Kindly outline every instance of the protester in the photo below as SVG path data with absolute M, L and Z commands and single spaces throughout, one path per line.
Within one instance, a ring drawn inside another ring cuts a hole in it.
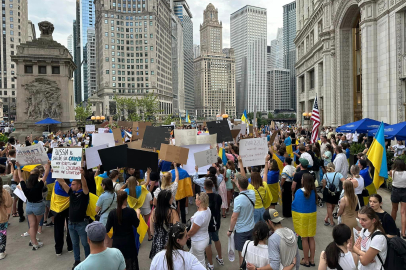
M 378 194 L 372 194 L 370 197 L 369 201 L 369 205 L 375 212 L 379 218 L 380 221 L 384 230 L 385 230 L 386 236 L 390 238 L 394 237 L 399 236 L 399 230 L 396 225 L 395 221 L 393 219 L 387 212 L 382 209 L 382 197 Z
M 228 206 L 226 210 L 226 212 L 228 212 L 233 196 L 233 189 L 234 189 L 233 185 L 232 180 L 235 176 L 236 170 L 234 162 L 232 160 L 228 160 L 226 166 L 226 170 L 225 175 L 227 191 L 227 202 Z
M 210 167 L 207 171 L 207 175 L 201 178 L 198 177 L 198 168 L 199 167 L 195 166 L 195 174 L 193 177 L 193 183 L 199 185 L 202 191 L 204 190 L 204 184 L 206 179 L 211 179 L 213 183 L 213 192 L 217 193 L 218 195 L 219 191 L 219 187 L 221 183 L 223 180 L 223 175 L 219 174 L 217 169 L 214 167 Z
M 269 161 L 270 157 L 269 154 L 266 159 L 264 173 L 264 182 L 266 182 L 269 190 L 270 190 L 272 199 L 270 207 L 274 209 L 277 204 L 279 197 L 279 189 L 280 187 L 279 182 L 279 178 L 280 172 L 277 161 L 273 159 Z M 270 170 L 268 173 L 268 168 L 269 164 L 267 163 L 270 163 Z M 258 216 L 262 216 L 263 212 L 258 214 L 260 215 Z M 251 180 L 253 177 L 253 175 L 251 175 Z
M 187 199 L 189 196 L 193 196 L 192 183 L 190 176 L 187 171 L 180 167 L 181 164 L 174 164 L 179 173 L 179 179 L 178 190 L 175 197 L 176 202 L 177 206 L 178 215 L 182 216 L 181 217 L 182 223 L 186 224 L 186 215 Z M 172 182 L 174 182 L 176 177 L 176 170 L 174 169 L 170 172 L 172 176 Z
M 268 244 L 267 246 L 269 235 L 269 230 L 268 226 L 265 222 L 261 220 L 254 226 L 253 233 L 253 241 L 247 240 L 243 247 L 242 255 L 245 260 L 247 264 L 247 269 L 251 269 L 253 265 L 255 270 L 256 269 L 269 265 L 268 256 Z
M 148 222 L 150 217 L 151 211 L 152 199 L 153 201 L 152 193 L 150 192 L 149 191 L 146 195 L 144 202 L 144 203 L 140 208 L 141 213 L 145 221 Z M 148 235 L 148 241 L 152 241 L 153 237 L 151 233 L 149 226 L 147 231 Z
M 175 199 L 177 192 L 179 180 L 179 172 L 178 168 L 174 162 L 175 179 L 174 183 L 173 181 L 172 183 L 172 175 L 170 172 L 166 172 L 163 176 L 161 186 L 156 189 L 154 193 L 154 203 L 152 204 L 156 205 L 158 196 L 162 189 L 163 190 L 170 190 L 172 194 L 173 198 L 173 200 L 175 203 Z M 176 208 L 176 204 L 174 203 L 174 208 L 175 210 Z
M 406 239 L 406 165 L 404 161 L 400 159 L 395 159 L 392 169 L 389 174 L 392 178 L 392 189 L 391 193 L 392 209 L 391 214 L 392 218 L 396 221 L 398 209 L 399 207 L 399 203 L 401 203 L 401 234 L 404 239 Z
M 352 165 L 350 170 L 351 174 L 351 177 L 347 178 L 353 183 L 355 193 L 357 196 L 360 207 L 364 206 L 364 202 L 362 194 L 364 187 L 364 180 L 360 175 L 360 169 L 358 166 L 354 165 Z M 358 204 L 356 210 L 357 212 L 359 209 Z
M 348 173 L 348 168 L 349 166 L 346 155 L 343 151 L 342 146 L 338 145 L 335 145 L 333 142 L 333 146 L 335 149 L 336 156 L 333 163 L 334 163 L 335 167 L 335 171 L 341 173 L 341 174 L 344 178 L 347 177 Z
M 334 227 L 335 225 L 333 218 L 333 212 L 339 200 L 341 189 L 340 191 L 339 185 L 340 187 L 340 182 L 345 180 L 341 173 L 335 171 L 335 167 L 333 163 L 329 163 L 326 168 L 327 173 L 323 175 L 322 184 L 323 182 L 323 201 L 326 202 L 327 208 L 327 212 L 326 216 L 324 220 L 324 225 Z
M 295 194 L 297 190 L 299 190 L 302 186 L 302 178 L 304 174 L 309 174 L 311 173 L 307 170 L 308 164 L 309 166 L 308 160 L 303 158 L 299 158 L 300 167 L 299 165 L 300 171 L 296 172 L 294 175 L 291 189 L 293 194 Z
M 3 180 L 0 176 L 0 260 L 4 259 L 6 256 L 7 233 L 8 221 L 8 211 L 9 211 L 11 207 L 13 202 L 10 193 L 5 189 L 3 189 Z
M 106 226 L 106 232 L 110 232 L 113 227 L 113 235 L 112 237 L 113 241 L 112 246 L 120 251 L 124 257 L 127 270 L 139 270 L 138 259 L 138 251 L 135 245 L 135 238 L 133 228 L 137 228 L 140 222 L 140 209 L 135 210 L 132 208 L 128 207 L 127 198 L 127 193 L 123 191 L 117 191 L 117 208 L 109 213 Z
M 364 185 L 365 189 L 367 189 L 369 194 L 375 194 L 377 193 L 376 188 L 369 170 L 369 166 L 367 166 L 367 163 L 366 158 L 363 157 L 363 154 L 358 160 L 358 166 L 360 169 L 360 175 L 364 180 Z M 363 197 L 364 203 L 364 205 L 367 205 L 369 201 L 369 196 L 365 196 Z M 392 193 L 393 191 L 393 186 L 392 188 Z

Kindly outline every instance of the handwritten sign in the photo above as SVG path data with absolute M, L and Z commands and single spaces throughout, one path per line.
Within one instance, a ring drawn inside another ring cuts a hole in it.
M 82 148 L 54 148 L 53 150 L 51 163 L 53 171 L 52 174 L 52 178 L 75 179 L 81 179 L 80 171 L 82 164 Z
M 268 152 L 267 142 L 267 138 L 256 138 L 252 139 L 249 139 L 241 140 L 239 144 L 240 152 L 240 156 L 243 162 L 244 167 L 247 167 L 261 165 L 265 165 L 265 157 L 267 156 Z
M 98 128 L 98 133 L 108 133 L 109 131 L 109 129 L 107 128 Z
M 24 147 L 16 147 L 16 159 L 20 164 L 22 166 L 34 164 L 45 164 L 49 161 L 47 154 L 44 149 L 40 144 L 35 144 L 37 145 L 33 145 Z
M 95 132 L 95 125 L 86 125 L 85 127 L 85 131 L 88 132 Z
M 210 149 L 200 152 L 198 152 L 194 153 L 194 155 L 196 166 L 200 168 L 201 167 L 208 165 L 210 165 L 217 162 L 217 158 L 218 152 L 217 154 L 217 149 L 213 148 L 215 149 Z
M 112 130 L 115 142 L 115 144 L 116 146 L 121 145 L 123 144 L 123 140 L 121 132 L 121 130 L 117 128 L 113 129 Z
M 216 147 L 217 143 L 217 134 L 208 135 L 207 133 L 202 133 L 202 134 L 197 136 L 196 140 L 196 144 L 209 144 L 214 148 Z
M 187 129 L 183 130 L 178 129 L 174 130 L 175 138 L 175 144 L 176 146 L 191 145 L 195 145 L 197 137 L 196 130 L 192 129 Z

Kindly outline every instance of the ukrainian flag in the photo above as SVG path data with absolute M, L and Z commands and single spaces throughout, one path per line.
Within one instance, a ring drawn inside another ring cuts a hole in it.
M 373 182 L 375 186 L 376 190 L 378 190 L 380 186 L 384 183 L 384 179 L 388 179 L 388 174 L 387 165 L 385 145 L 384 134 L 384 125 L 382 121 L 379 127 L 372 144 L 367 153 L 368 158 L 374 166 L 375 170 Z
M 279 170 L 279 174 L 281 175 L 284 167 L 283 163 L 284 161 L 284 157 L 277 155 L 274 153 L 272 157 L 272 159 L 276 160 L 276 161 L 278 165 Z
M 306 198 L 302 189 L 298 189 L 295 194 L 295 197 L 292 203 L 292 217 L 293 221 L 294 229 L 297 234 L 302 237 L 314 237 L 316 233 L 317 221 L 317 216 L 316 195 L 314 191 L 311 191 L 311 194 L 309 198 Z
M 290 136 L 284 140 L 284 142 L 286 146 L 286 150 L 290 157 L 293 158 L 293 154 L 292 141 Z
M 146 197 L 149 191 L 148 191 L 144 185 L 142 185 L 136 187 L 136 198 L 132 197 L 133 196 L 128 195 L 127 200 L 129 207 L 136 209 L 140 208 L 144 203 Z
M 368 190 L 369 194 L 369 195 L 376 194 L 377 192 L 377 191 L 374 184 L 373 185 L 373 180 L 371 176 L 369 171 L 369 167 L 366 167 L 366 168 L 360 171 L 360 176 L 362 176 L 364 180 L 364 185 L 367 190 Z M 369 201 L 369 196 L 365 197 L 364 198 L 364 205 L 368 205 Z
M 272 197 L 272 203 L 276 203 L 278 202 L 280 186 L 279 183 L 279 174 L 281 174 L 277 171 L 269 171 L 267 175 L 267 185 L 269 190 L 270 190 Z
M 219 147 L 219 150 L 218 155 L 222 160 L 224 166 L 226 166 L 227 162 L 227 158 L 226 156 L 225 149 L 221 147 Z
M 52 178 L 52 173 L 49 173 L 47 178 L 46 181 L 46 185 L 48 189 L 48 191 L 47 195 L 46 200 L 51 200 L 53 191 L 54 190 L 54 186 L 55 184 L 56 178 Z
M 265 196 L 262 196 L 262 201 L 261 198 L 258 193 L 261 188 L 260 186 L 259 190 L 256 190 L 252 184 L 249 184 L 248 189 L 250 190 L 254 190 L 256 198 L 255 209 L 259 209 L 263 207 L 266 209 L 269 208 L 270 205 L 273 199 L 271 192 L 268 187 L 268 184 L 265 182 L 263 182 L 263 187 L 265 190 Z
M 248 123 L 249 122 L 248 119 L 246 110 L 244 110 L 243 115 L 241 117 L 241 121 L 245 123 Z
M 96 195 L 99 196 L 104 192 L 104 191 L 101 185 L 103 179 L 108 178 L 107 173 L 108 172 L 104 172 L 103 174 L 98 175 L 94 177 L 96 186 Z
M 188 111 L 186 111 L 186 119 L 184 119 L 188 122 L 186 123 L 191 123 L 190 116 L 189 118 Z
M 179 178 L 178 187 L 177 192 L 175 198 L 175 200 L 180 200 L 184 198 L 191 197 L 193 196 L 192 181 L 189 174 L 188 175 L 187 171 L 179 167 L 178 166 Z M 175 171 L 171 169 L 172 178 L 172 182 L 174 182 L 176 178 Z
M 59 184 L 60 183 L 56 181 L 54 185 L 54 190 L 51 196 L 50 210 L 59 213 L 67 209 L 69 206 L 70 201 L 69 200 L 69 196 Z
M 94 220 L 96 219 L 94 218 L 97 213 L 96 210 L 96 204 L 98 200 L 99 197 L 94 194 L 89 192 L 89 203 L 87 208 L 86 215 L 90 217 L 93 221 Z

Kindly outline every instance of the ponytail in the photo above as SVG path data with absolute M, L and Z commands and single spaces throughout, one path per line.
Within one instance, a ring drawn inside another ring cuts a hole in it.
M 343 252 L 342 251 L 337 245 L 335 242 L 332 242 L 326 247 L 325 252 L 325 253 L 327 265 L 330 269 L 336 269 L 339 264 L 339 259 L 342 255 Z

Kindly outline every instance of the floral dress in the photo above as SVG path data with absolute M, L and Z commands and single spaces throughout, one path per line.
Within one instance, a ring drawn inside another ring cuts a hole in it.
M 152 244 L 150 253 L 149 258 L 152 259 L 156 254 L 165 249 L 166 244 L 168 240 L 168 233 L 169 229 L 166 225 L 160 226 L 155 223 L 154 224 L 154 236 Z M 170 227 L 173 225 L 169 223 Z

